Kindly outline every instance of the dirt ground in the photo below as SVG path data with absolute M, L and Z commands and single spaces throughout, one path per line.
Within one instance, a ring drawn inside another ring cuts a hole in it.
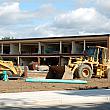
M 89 80 L 87 84 L 72 84 L 56 83 L 37 83 L 25 82 L 25 79 L 12 80 L 4 81 L 0 80 L 0 93 L 15 92 L 24 92 L 37 91 L 41 91 L 56 90 L 75 90 L 88 89 L 92 89 L 96 88 L 94 89 L 101 88 L 110 88 L 110 83 L 107 79 L 101 78 L 103 79 L 93 78 L 90 80 Z M 42 74 L 37 75 L 39 74 L 29 74 L 28 77 L 45 77 L 46 75 L 47 74 L 40 75 Z

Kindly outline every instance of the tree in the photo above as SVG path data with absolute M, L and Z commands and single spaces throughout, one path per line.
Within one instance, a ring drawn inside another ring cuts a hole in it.
M 13 36 L 9 37 L 11 36 L 6 36 L 1 39 L 4 40 L 15 39 Z

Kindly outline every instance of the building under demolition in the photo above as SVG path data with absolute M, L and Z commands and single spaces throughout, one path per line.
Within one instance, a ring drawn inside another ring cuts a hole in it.
M 74 57 L 82 55 L 84 50 L 86 50 L 86 47 L 89 46 L 100 46 L 107 47 L 108 49 L 108 60 L 110 60 L 110 34 L 107 34 L 103 35 L 90 35 L 76 36 L 72 36 L 54 37 L 39 38 L 21 39 L 16 39 L 4 40 L 0 40 L 0 51 L 1 55 L 4 60 L 11 60 L 16 64 L 25 66 L 26 65 L 27 65 L 33 61 L 33 62 L 37 62 L 42 65 L 63 65 L 67 64 L 67 61 L 69 57 Z

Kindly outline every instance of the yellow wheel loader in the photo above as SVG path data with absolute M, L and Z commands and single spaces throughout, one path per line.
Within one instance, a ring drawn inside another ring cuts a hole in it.
M 14 66 L 13 62 L 11 61 L 6 61 L 0 60 L 0 74 L 2 74 L 4 70 L 5 71 L 6 71 L 9 77 L 19 77 L 23 75 L 23 72 L 20 66 Z
M 89 46 L 86 51 L 86 55 L 82 56 L 78 58 L 70 58 L 68 62 L 68 65 L 64 67 L 62 66 L 51 66 L 49 69 L 49 71 L 46 78 L 49 79 L 51 78 L 56 79 L 71 79 L 75 78 L 90 79 L 92 77 L 99 77 L 99 78 L 103 77 L 107 77 L 107 69 L 110 68 L 109 61 L 108 63 L 107 56 L 107 48 L 99 46 Z

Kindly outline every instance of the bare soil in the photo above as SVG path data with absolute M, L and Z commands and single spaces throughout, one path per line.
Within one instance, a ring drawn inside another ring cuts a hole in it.
M 23 92 L 38 91 L 42 91 L 57 90 L 74 90 L 89 89 L 105 88 L 110 88 L 110 81 L 107 80 L 109 79 L 103 79 L 105 78 L 100 79 L 96 78 L 92 78 L 92 79 L 88 81 L 88 84 L 72 84 L 56 83 L 37 83 L 25 82 L 25 79 L 12 80 L 4 81 L 0 80 L 0 92 L 2 93 L 17 92 Z M 44 77 L 47 75 L 45 74 L 29 74 L 28 77 Z

